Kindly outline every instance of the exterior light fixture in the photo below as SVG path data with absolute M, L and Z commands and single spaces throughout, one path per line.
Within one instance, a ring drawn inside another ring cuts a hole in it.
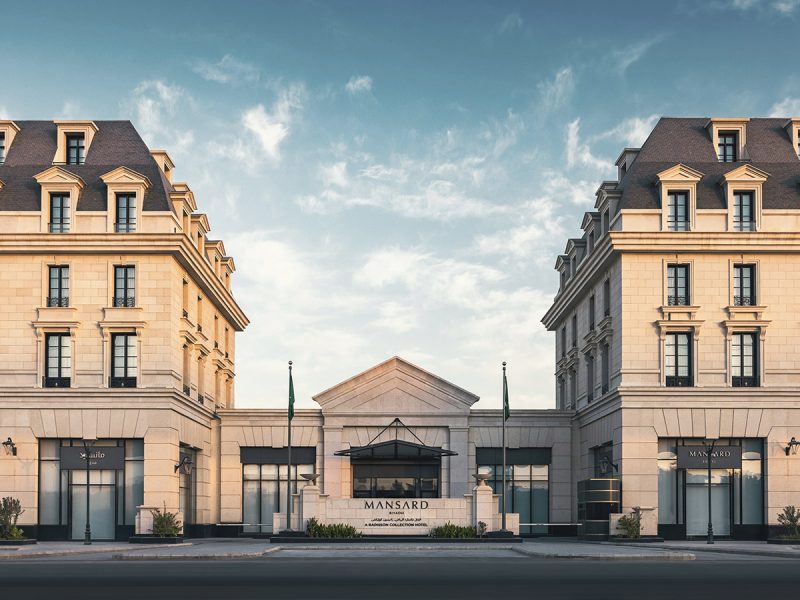
M 784 449 L 787 456 L 797 454 L 800 449 L 800 442 L 793 436 L 789 442 L 786 448 Z
M 178 473 L 179 469 L 181 473 L 187 475 L 191 474 L 193 463 L 192 459 L 188 456 L 184 456 L 179 462 L 174 465 L 174 471 Z
M 18 455 L 17 454 L 17 448 L 11 437 L 8 437 L 6 441 L 2 442 L 2 445 L 7 454 L 14 456 Z
M 615 472 L 619 471 L 618 463 L 614 463 L 609 460 L 607 456 L 602 456 L 600 459 L 600 463 L 599 465 L 601 474 L 605 475 L 611 472 L 611 468 Z

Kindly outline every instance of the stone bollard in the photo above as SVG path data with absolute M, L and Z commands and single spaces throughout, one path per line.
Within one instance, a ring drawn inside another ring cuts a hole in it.
M 320 505 L 320 488 L 316 485 L 308 484 L 302 489 L 301 497 L 300 516 L 301 514 L 300 524 L 304 532 L 308 521 L 312 518 L 317 518 L 319 521 Z
M 474 508 L 473 513 L 474 525 L 477 529 L 479 522 L 485 522 L 488 531 L 494 530 L 494 516 L 497 511 L 497 505 L 492 488 L 483 481 L 480 481 L 478 485 L 473 488 Z

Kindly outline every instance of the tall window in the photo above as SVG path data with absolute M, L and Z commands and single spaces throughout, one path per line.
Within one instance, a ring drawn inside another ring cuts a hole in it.
M 136 387 L 137 383 L 137 336 L 133 333 L 112 334 L 112 352 L 111 375 L 109 387 Z
M 250 533 L 273 533 L 273 514 L 285 511 L 287 494 L 287 479 L 289 475 L 289 469 L 287 464 L 243 464 L 242 469 L 243 476 L 242 491 L 244 531 Z M 315 465 L 305 461 L 300 464 L 293 464 L 291 470 L 292 493 L 301 492 L 303 487 L 309 483 L 298 475 L 314 473 Z
M 566 353 L 567 342 L 566 331 L 566 326 L 563 326 L 561 332 L 561 356 L 564 357 Z
M 574 369 L 569 372 L 570 398 L 570 403 L 569 408 L 572 409 L 577 406 L 577 374 Z
M 606 279 L 603 284 L 603 298 L 604 316 L 610 316 L 610 280 Z
M 124 233 L 136 231 L 136 198 L 135 194 L 127 193 L 118 193 L 116 196 L 116 224 L 115 231 Z
M 51 233 L 66 233 L 70 231 L 70 198 L 69 194 L 59 193 L 52 193 L 50 196 L 50 227 L 49 229 Z
M 586 359 L 587 379 L 587 402 L 592 402 L 594 393 L 594 358 L 592 354 L 588 354 Z
M 666 386 L 687 387 L 694 385 L 691 370 L 691 333 L 687 332 L 674 332 L 666 334 L 665 353 Z
M 68 134 L 66 137 L 67 144 L 66 165 L 80 165 L 84 164 L 85 156 L 84 134 Z
M 588 313 L 589 330 L 593 331 L 595 327 L 595 297 L 596 296 L 592 295 L 589 300 L 589 315 Z
M 6 154 L 5 136 L 5 132 L 0 132 L 0 164 L 4 163 Z
M 113 307 L 135 307 L 135 267 L 130 265 L 123 266 L 115 266 Z
M 69 306 L 69 266 L 60 265 L 49 266 L 49 289 L 48 293 L 47 306 L 52 307 L 65 307 Z
M 67 333 L 52 333 L 45 336 L 46 353 L 45 356 L 45 374 L 43 384 L 44 387 L 70 387 L 71 357 L 71 348 L 70 335 Z
M 578 326 L 577 323 L 577 315 L 573 315 L 572 320 L 572 346 L 574 349 L 577 345 L 577 340 L 578 336 L 577 331 Z
M 734 192 L 734 208 L 733 223 L 735 231 L 755 231 L 754 207 L 753 192 Z
M 610 386 L 610 350 L 608 344 L 603 344 L 601 347 L 601 361 L 602 377 L 601 386 L 602 394 L 608 393 Z
M 752 306 L 756 305 L 755 270 L 755 265 L 734 265 L 734 306 Z
M 669 231 L 689 231 L 688 206 L 688 192 L 670 192 L 668 195 L 668 211 L 667 222 Z
M 566 389 L 565 388 L 566 384 L 565 380 L 563 376 L 558 376 L 558 391 L 559 409 L 566 409 L 567 407 Z
M 668 305 L 673 306 L 688 306 L 690 301 L 689 294 L 689 265 L 669 265 L 667 268 L 667 295 Z
M 756 333 L 751 332 L 747 333 L 734 333 L 732 337 L 731 355 L 732 377 L 732 383 L 734 387 L 755 387 L 759 386 L 758 349 L 758 338 Z
M 732 162 L 736 161 L 737 134 L 734 132 L 720 132 L 718 136 L 718 158 L 720 162 Z

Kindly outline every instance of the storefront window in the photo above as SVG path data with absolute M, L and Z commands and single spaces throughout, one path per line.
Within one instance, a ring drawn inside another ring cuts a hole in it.
M 243 464 L 243 514 L 244 532 L 251 533 L 273 533 L 273 513 L 285 512 L 287 505 L 286 499 L 288 466 L 275 464 Z M 315 472 L 315 468 L 313 464 L 292 465 L 292 493 L 299 493 L 308 482 L 298 476 L 305 474 L 311 474 Z
M 515 465 L 507 465 L 506 480 L 506 511 L 519 514 L 521 523 L 520 530 L 520 534 L 548 534 L 548 529 L 546 525 L 530 525 L 530 523 L 549 523 L 549 465 Z M 502 494 L 502 464 L 494 465 L 477 464 L 478 472 L 490 474 L 487 484 L 493 489 L 495 494 Z M 498 509 L 502 511 L 502 497 L 498 502 Z

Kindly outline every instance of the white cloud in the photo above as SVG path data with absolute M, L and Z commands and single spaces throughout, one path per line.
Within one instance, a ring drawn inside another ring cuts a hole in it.
M 191 99 L 180 86 L 170 84 L 161 80 L 148 80 L 140 83 L 133 91 L 131 99 L 123 106 L 123 110 L 130 114 L 138 131 L 150 147 L 166 147 L 172 155 L 188 152 L 194 141 L 193 131 L 179 129 L 174 125 L 179 107 L 183 103 L 190 103 Z
M 611 139 L 621 141 L 627 147 L 641 147 L 655 126 L 660 117 L 656 113 L 645 117 L 633 117 L 625 119 L 611 129 L 594 136 L 593 140 Z
M 773 2 L 772 7 L 778 12 L 784 14 L 791 14 L 800 7 L 800 0 L 780 0 Z
M 79 103 L 77 101 L 69 100 L 65 100 L 63 104 L 60 112 L 58 116 L 63 119 L 78 119 L 82 117 L 82 110 Z
M 379 317 L 370 322 L 375 327 L 396 334 L 402 334 L 416 329 L 418 325 L 418 309 L 413 306 L 394 301 L 388 301 L 381 304 L 378 308 Z
M 769 112 L 769 117 L 787 117 L 787 118 L 800 116 L 800 98 L 794 97 L 786 97 L 773 105 Z
M 516 13 L 511 13 L 504 18 L 499 27 L 498 30 L 501 33 L 506 33 L 517 30 L 521 29 L 524 23 L 520 15 Z
M 648 51 L 654 46 L 662 42 L 667 38 L 666 34 L 661 33 L 650 38 L 633 44 L 612 52 L 611 59 L 614 71 L 620 75 L 624 75 L 628 68 L 643 58 Z
M 231 55 L 226 53 L 220 60 L 215 63 L 210 63 L 206 61 L 199 61 L 192 67 L 194 72 L 201 76 L 204 80 L 220 83 L 226 83 L 247 82 L 254 83 L 259 81 L 260 77 L 259 69 L 255 65 L 240 61 Z
M 10 113 L 6 107 L 2 105 L 0 105 L 0 119 L 11 119 Z
M 566 144 L 567 166 L 572 167 L 579 166 L 591 168 L 601 172 L 610 170 L 611 165 L 606 161 L 596 158 L 592 153 L 588 143 L 580 140 L 580 118 L 576 118 L 567 125 L 566 136 Z
M 326 186 L 346 187 L 348 185 L 349 181 L 347 173 L 347 163 L 344 161 L 339 161 L 329 165 L 320 166 L 320 177 Z
M 712 2 L 702 5 L 706 10 L 719 11 L 732 10 L 742 12 L 758 11 L 764 13 L 773 13 L 779 16 L 792 15 L 800 6 L 800 0 L 717 0 Z
M 556 110 L 563 107 L 567 103 L 571 97 L 575 86 L 574 75 L 571 67 L 567 67 L 558 71 L 552 80 L 540 82 L 537 86 L 539 92 L 542 108 L 547 111 Z
M 371 77 L 363 75 L 353 75 L 345 85 L 345 89 L 349 94 L 354 95 L 370 93 L 372 89 L 373 82 Z

